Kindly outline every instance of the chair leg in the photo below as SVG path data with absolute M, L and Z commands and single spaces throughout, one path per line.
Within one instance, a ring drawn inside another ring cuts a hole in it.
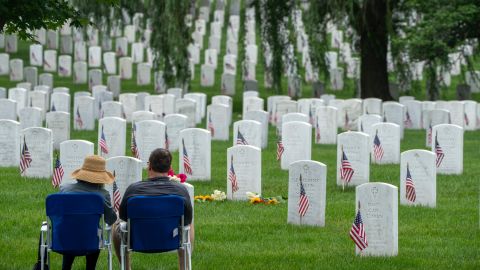
M 112 266 L 112 257 L 111 242 L 108 246 L 108 270 L 112 270 L 113 269 Z
M 120 257 L 121 265 L 121 270 L 125 270 L 126 268 L 125 252 L 125 245 L 122 243 L 120 247 L 120 251 L 121 259 Z
M 40 258 L 41 264 L 41 270 L 46 270 L 45 267 L 45 263 L 46 263 L 50 264 L 48 248 L 48 244 L 46 242 L 46 235 L 48 232 L 48 227 L 46 222 L 45 221 L 42 225 L 41 232 L 41 237 L 40 242 L 41 240 L 40 249 L 40 254 L 41 260 Z M 45 261 L 45 256 L 47 260 L 47 262 L 45 262 Z

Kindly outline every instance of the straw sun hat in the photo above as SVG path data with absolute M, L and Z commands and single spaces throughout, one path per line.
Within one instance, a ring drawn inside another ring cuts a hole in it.
M 92 183 L 99 184 L 110 184 L 114 182 L 114 177 L 112 173 L 106 171 L 105 167 L 105 163 L 106 163 L 104 158 L 96 155 L 92 155 L 86 157 L 81 168 L 74 171 L 71 175 L 72 178 L 81 180 Z

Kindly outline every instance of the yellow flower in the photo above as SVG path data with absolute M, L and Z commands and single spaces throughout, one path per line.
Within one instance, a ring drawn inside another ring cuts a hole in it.
M 257 204 L 262 202 L 262 199 L 258 197 L 254 197 L 250 199 L 250 203 L 253 204 Z
M 273 204 L 274 205 L 278 204 L 278 202 L 276 198 L 272 198 L 274 199 L 270 199 L 268 202 L 268 204 Z

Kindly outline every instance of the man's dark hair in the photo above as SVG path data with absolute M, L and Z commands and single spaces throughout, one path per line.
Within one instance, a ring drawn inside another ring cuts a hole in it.
M 172 159 L 172 155 L 171 154 L 168 150 L 160 148 L 158 148 L 153 151 L 152 152 L 149 158 L 149 164 L 152 170 L 156 172 L 163 173 L 164 173 L 168 172 L 171 166 Z

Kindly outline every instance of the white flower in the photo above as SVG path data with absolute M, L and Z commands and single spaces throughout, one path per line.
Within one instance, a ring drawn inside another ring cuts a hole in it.
M 222 201 L 226 199 L 226 195 L 225 192 L 223 192 L 218 190 L 214 190 L 213 194 L 211 194 L 211 198 L 212 197 L 214 201 Z
M 170 181 L 179 182 L 180 184 L 181 180 L 181 179 L 175 175 L 174 176 L 170 176 Z
M 252 192 L 246 192 L 246 197 L 247 195 L 248 199 L 251 199 L 259 197 L 260 196 L 256 193 Z

